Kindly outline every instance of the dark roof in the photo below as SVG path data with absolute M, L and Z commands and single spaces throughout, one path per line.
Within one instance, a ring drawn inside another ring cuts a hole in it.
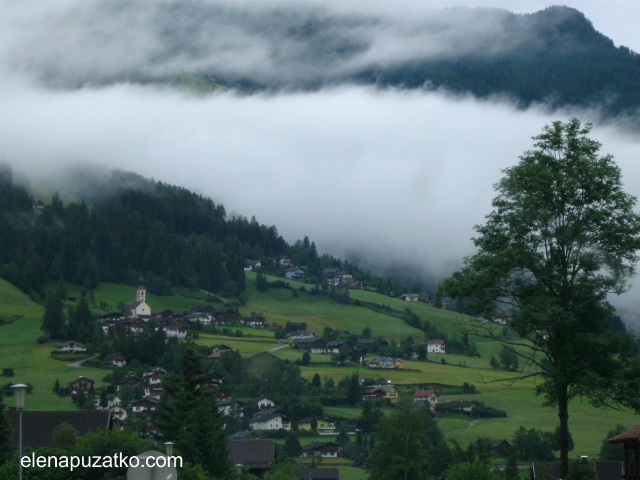
M 338 468 L 300 468 L 299 471 L 299 476 L 301 480 L 339 480 L 339 472 Z
M 636 439 L 640 439 L 640 425 L 630 430 L 624 432 L 608 440 L 609 442 L 614 443 L 620 443 L 631 440 Z
M 435 390 L 431 389 L 429 390 L 417 390 L 417 391 L 413 393 L 412 397 L 428 397 L 434 394 L 437 396 L 439 396 Z
M 309 452 L 308 451 L 320 450 L 326 448 L 339 448 L 340 446 L 339 444 L 332 442 L 312 442 L 308 444 L 303 446 L 303 451 Z
M 337 340 L 334 340 L 327 342 L 327 347 L 329 348 L 336 347 L 340 347 L 345 344 L 351 345 L 351 342 L 347 340 L 341 339 Z
M 294 340 L 294 345 L 303 344 L 313 344 L 317 342 L 323 343 L 326 344 L 326 341 L 321 337 L 309 337 L 311 338 L 306 338 L 298 339 Z
M 240 464 L 244 467 L 250 469 L 270 469 L 275 461 L 276 445 L 275 440 L 265 439 L 254 439 L 252 440 L 232 440 L 228 442 L 229 458 L 233 466 Z
M 55 428 L 64 423 L 68 423 L 82 436 L 92 431 L 110 429 L 112 425 L 110 411 L 23 411 L 23 445 L 34 448 L 47 447 L 59 447 L 54 440 L 52 435 Z M 14 410 L 5 412 L 12 430 L 11 444 L 18 447 L 18 440 L 19 412 Z
M 253 439 L 260 439 L 264 438 L 264 437 L 256 432 L 252 431 L 240 431 L 230 435 L 229 439 L 232 440 Z
M 277 411 L 273 412 L 271 412 L 264 414 L 261 412 L 257 412 L 255 413 L 250 421 L 250 423 L 260 422 L 262 423 L 278 417 L 282 417 L 282 414 Z

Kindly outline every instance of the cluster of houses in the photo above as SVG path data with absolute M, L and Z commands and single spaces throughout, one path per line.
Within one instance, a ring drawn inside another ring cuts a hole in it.
M 328 286 L 338 287 L 355 290 L 363 290 L 366 285 L 359 281 L 355 281 L 353 278 L 353 273 L 349 271 L 342 271 L 335 268 L 327 268 L 323 270 L 323 276 Z M 306 276 L 306 271 L 302 268 L 293 266 L 285 271 L 285 277 L 289 279 L 304 280 Z M 289 265 L 291 263 L 284 263 L 280 260 L 281 264 L 285 265 Z
M 196 323 L 203 325 L 228 326 L 245 326 L 258 329 L 267 328 L 266 319 L 260 316 L 240 317 L 234 309 L 228 308 L 216 308 L 210 305 L 193 306 L 188 312 L 176 313 L 169 309 L 152 310 L 146 302 L 146 290 L 144 280 L 141 276 L 138 283 L 136 301 L 125 305 L 125 312 L 110 312 L 97 316 L 105 335 L 109 328 L 118 325 L 122 326 L 127 333 L 138 334 L 149 328 L 151 320 L 157 329 L 162 329 L 168 338 L 174 337 L 180 339 L 186 338 L 190 325 Z
M 321 337 L 316 336 L 313 332 L 308 332 L 305 330 L 301 330 L 290 333 L 289 338 L 293 339 L 293 347 L 301 351 L 306 351 L 310 353 L 325 354 L 338 354 L 343 349 L 350 351 L 358 348 L 359 356 L 358 364 L 366 365 L 370 368 L 393 369 L 397 369 L 402 368 L 403 360 L 399 358 L 391 358 L 379 356 L 367 361 L 367 354 L 372 351 L 373 344 L 377 342 L 379 347 L 388 347 L 389 343 L 385 339 L 361 338 L 355 343 L 350 340 L 342 339 L 328 341 Z M 446 342 L 442 339 L 427 340 L 427 353 L 431 353 L 446 354 Z M 417 351 L 412 357 L 417 358 Z
M 429 296 L 422 296 L 417 293 L 405 293 L 400 296 L 400 299 L 409 302 L 421 302 L 425 303 L 429 306 L 435 307 L 436 301 L 433 297 Z M 443 300 L 441 300 L 441 308 L 446 310 L 446 302 Z

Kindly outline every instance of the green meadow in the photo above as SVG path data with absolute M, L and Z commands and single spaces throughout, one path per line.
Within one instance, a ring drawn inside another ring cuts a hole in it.
M 461 385 L 466 382 L 475 385 L 480 394 L 441 396 L 439 402 L 463 399 L 484 401 L 486 405 L 507 411 L 507 418 L 473 420 L 462 415 L 445 416 L 437 421 L 447 438 L 455 438 L 464 445 L 480 437 L 511 439 L 514 431 L 521 426 L 553 431 L 558 423 L 555 408 L 543 407 L 544 399 L 535 395 L 535 379 L 512 383 L 508 372 L 492 370 L 489 366 L 489 356 L 497 356 L 500 346 L 498 342 L 475 338 L 481 358 L 456 355 L 428 355 L 428 361 L 405 361 L 403 370 L 383 370 L 349 366 L 339 367 L 330 362 L 330 355 L 311 354 L 311 365 L 301 367 L 302 376 L 310 381 L 316 372 L 324 380 L 331 378 L 337 381 L 356 372 L 362 377 L 384 378 L 399 386 L 403 395 L 409 395 L 419 387 L 434 384 Z M 27 409 L 63 410 L 76 408 L 70 399 L 53 395 L 52 388 L 56 379 L 64 386 L 80 375 L 93 378 L 99 388 L 109 370 L 68 366 L 69 362 L 54 359 L 50 354 L 58 346 L 54 343 L 38 345 L 36 339 L 43 334 L 40 328 L 43 308 L 7 282 L 0 280 L 0 316 L 20 319 L 0 327 L 0 368 L 14 368 L 16 376 L 1 382 L 27 382 L 35 386 L 27 401 Z M 247 305 L 240 307 L 241 314 L 262 313 L 269 321 L 284 325 L 286 321 L 307 322 L 309 330 L 321 333 L 326 326 L 360 333 L 368 325 L 376 336 L 399 340 L 411 334 L 418 343 L 424 341 L 424 333 L 407 325 L 403 320 L 361 307 L 336 303 L 325 296 L 315 296 L 299 291 L 296 298 L 291 290 L 270 288 L 266 293 L 255 290 L 255 274 L 247 272 Z M 619 422 L 629 428 L 640 423 L 640 419 L 631 412 L 594 409 L 586 401 L 575 400 L 570 407 L 570 426 L 575 443 L 574 455 L 596 456 L 607 431 Z M 242 337 L 200 334 L 197 342 L 202 345 L 226 344 L 246 355 L 268 351 L 284 360 L 295 361 L 303 355 L 290 346 L 291 341 L 275 339 L 273 331 L 231 327 L 231 331 L 242 330 Z M 459 323 L 471 320 L 460 315 L 421 304 L 414 304 L 364 291 L 352 291 L 350 297 L 400 310 L 407 307 L 443 332 L 459 334 Z M 207 292 L 194 292 L 186 295 L 162 296 L 148 295 L 147 302 L 153 309 L 168 308 L 175 311 L 183 311 L 196 304 L 211 303 L 217 307 L 224 303 L 206 301 Z M 136 287 L 103 282 L 94 292 L 95 304 L 106 303 L 109 308 L 135 300 Z M 325 407 L 325 414 L 354 419 L 360 415 L 360 409 L 343 407 Z M 358 480 L 365 478 L 358 469 L 340 465 L 341 478 Z M 67 295 L 79 297 L 80 288 L 67 284 Z M 302 284 L 290 280 L 291 285 L 297 288 Z M 385 407 L 385 413 L 392 413 L 391 407 Z M 4 403 L 11 405 L 11 399 L 7 398 Z

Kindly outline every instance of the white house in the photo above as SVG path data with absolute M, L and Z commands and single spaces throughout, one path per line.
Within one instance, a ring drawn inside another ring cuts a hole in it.
M 184 316 L 184 319 L 189 321 L 198 322 L 204 325 L 210 325 L 212 321 L 212 315 L 202 312 L 194 312 L 196 313 L 191 313 Z
M 114 366 L 119 367 L 126 365 L 126 358 L 122 355 L 118 353 L 113 353 L 115 354 L 110 354 L 106 356 L 103 360 L 103 361 L 108 363 Z
M 157 408 L 157 402 L 146 398 L 141 399 L 132 401 L 131 404 L 133 414 L 139 414 L 148 411 L 155 411 Z
M 148 383 L 150 386 L 154 386 L 159 385 L 162 383 L 162 378 L 164 377 L 165 373 L 161 371 L 154 371 L 156 372 L 149 373 L 145 372 L 143 376 L 144 381 Z
M 289 257 L 285 256 L 282 256 L 278 257 L 278 262 L 282 265 L 291 265 L 291 261 Z
M 127 417 L 127 411 L 123 408 L 120 406 L 115 406 L 111 408 L 110 409 L 113 417 L 118 418 L 124 421 Z
M 442 339 L 435 339 L 433 340 L 428 340 L 427 343 L 427 352 L 430 353 L 437 353 L 444 354 L 446 353 L 445 348 L 445 341 Z
M 410 293 L 412 294 L 405 294 L 401 295 L 400 299 L 410 302 L 417 302 L 419 298 L 419 294 L 415 293 Z
M 340 456 L 341 451 L 341 447 L 339 444 L 332 442 L 313 442 L 303 447 L 302 457 L 307 457 L 320 456 L 324 458 L 336 458 Z
M 187 335 L 187 328 L 183 325 L 171 325 L 163 328 L 163 329 L 167 338 L 175 337 L 179 339 L 184 339 Z
M 277 430 L 283 428 L 283 418 L 281 414 L 275 412 L 270 414 L 262 415 L 255 415 L 249 423 L 250 427 L 254 430 Z
M 286 278 L 295 279 L 304 279 L 305 277 L 305 272 L 303 269 L 295 267 L 296 268 L 291 268 L 287 270 L 285 274 Z
M 259 409 L 274 408 L 275 406 L 275 402 L 265 397 L 262 397 L 256 401 L 256 403 Z

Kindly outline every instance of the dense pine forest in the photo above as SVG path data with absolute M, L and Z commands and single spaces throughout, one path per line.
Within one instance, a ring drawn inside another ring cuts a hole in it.
M 307 238 L 290 245 L 279 235 L 276 227 L 259 224 L 255 218 L 227 217 L 223 206 L 183 188 L 148 180 L 132 173 L 114 172 L 104 188 L 89 198 L 64 203 L 58 194 L 42 205 L 24 187 L 14 183 L 11 169 L 3 165 L 0 175 L 0 276 L 21 289 L 42 298 L 47 282 L 56 282 L 62 279 L 93 290 L 100 280 L 135 285 L 142 273 L 151 292 L 162 295 L 171 294 L 172 287 L 198 288 L 230 297 L 238 297 L 245 289 L 245 260 L 261 260 L 264 272 L 285 273 L 277 260 L 279 256 L 289 256 L 293 265 L 308 267 L 309 281 L 320 284 L 322 277 L 322 268 L 334 267 L 350 269 L 357 279 L 376 283 L 381 290 L 397 293 L 404 288 L 396 281 L 385 281 L 358 270 L 356 266 L 327 255 L 318 255 L 316 245 Z
M 157 62 L 147 63 L 145 55 L 136 66 L 95 66 L 88 62 L 81 74 L 64 63 L 51 70 L 37 57 L 30 64 L 44 84 L 52 88 L 78 88 L 123 83 L 172 85 L 205 94 L 221 88 L 250 93 L 264 91 L 311 91 L 343 84 L 356 84 L 407 89 L 438 89 L 485 98 L 492 95 L 507 96 L 524 108 L 538 102 L 554 108 L 563 106 L 598 107 L 603 116 L 634 115 L 640 106 L 640 55 L 599 32 L 582 12 L 565 6 L 554 6 L 529 14 L 516 14 L 503 9 L 481 8 L 453 8 L 425 11 L 423 16 L 390 18 L 374 11 L 356 13 L 298 5 L 276 8 L 250 9 L 243 6 L 201 2 L 182 3 L 178 9 L 172 2 L 159 2 L 144 14 L 125 3 L 105 3 L 100 6 L 116 19 L 137 18 L 146 34 L 153 38 Z M 104 18 L 102 10 L 85 9 L 80 20 L 89 36 Z M 108 43 L 99 46 L 89 41 L 82 53 L 93 59 L 109 53 L 113 47 Z M 130 49 L 134 53 L 145 47 L 134 39 Z M 236 55 L 230 63 L 221 61 L 231 50 Z M 227 28 L 232 28 L 236 36 L 220 35 Z M 262 45 L 256 52 L 246 45 Z
M 480 97 L 496 94 L 507 94 L 518 100 L 524 108 L 537 101 L 556 107 L 567 105 L 575 105 L 587 107 L 600 106 L 607 115 L 635 112 L 640 104 L 640 55 L 623 46 L 616 48 L 612 40 L 594 29 L 592 23 L 579 11 L 566 7 L 551 7 L 530 15 L 506 15 L 502 24 L 515 31 L 527 24 L 532 38 L 510 51 L 492 55 L 468 55 L 454 59 L 428 60 L 407 62 L 394 68 L 365 70 L 356 77 L 365 82 L 375 81 L 381 86 L 399 86 L 407 88 L 419 88 L 427 84 L 435 88 L 444 87 L 456 92 L 470 92 Z

